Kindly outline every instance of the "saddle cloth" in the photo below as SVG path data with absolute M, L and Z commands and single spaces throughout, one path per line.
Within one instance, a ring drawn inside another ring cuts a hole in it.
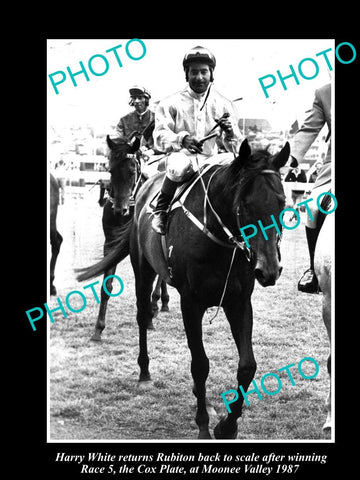
M 201 167 L 199 171 L 194 174 L 192 178 L 185 182 L 179 185 L 175 193 L 172 201 L 169 208 L 169 212 L 181 206 L 180 202 L 183 203 L 190 192 L 194 186 L 199 180 L 214 164 L 206 164 Z M 163 254 L 167 265 L 168 274 L 169 278 L 165 280 L 171 285 L 172 276 L 171 255 L 172 250 L 173 246 L 169 246 L 168 243 L 167 235 L 161 235 L 161 242 Z M 147 207 L 147 214 L 152 215 L 156 206 L 157 200 L 161 190 L 158 190 L 153 197 L 149 203 Z M 168 222 L 170 222 L 170 218 L 169 216 Z
M 219 166 L 230 163 L 234 158 L 234 154 L 227 152 L 215 155 L 211 157 L 211 163 L 209 164 L 204 162 L 191 178 L 187 181 L 179 185 L 170 204 L 169 211 L 170 212 L 182 206 L 194 186 L 207 171 L 214 166 Z M 164 258 L 166 262 L 169 278 L 165 279 L 171 286 L 172 273 L 171 256 L 173 246 L 168 244 L 168 240 L 167 235 L 161 235 L 161 242 Z M 148 204 L 146 212 L 149 216 L 153 214 L 155 209 L 158 197 L 160 193 L 160 189 L 158 190 Z M 168 217 L 168 227 L 171 220 L 171 216 Z
M 204 164 L 200 169 L 200 171 L 195 173 L 190 179 L 183 183 L 179 184 L 176 190 L 173 198 L 170 204 L 169 211 L 173 210 L 180 207 L 179 201 L 184 202 L 187 196 L 200 178 L 202 176 L 212 167 L 215 165 L 213 164 Z M 157 200 L 160 194 L 160 190 L 158 190 L 150 201 L 147 208 L 147 212 L 149 215 L 153 214 L 155 208 L 157 203 Z

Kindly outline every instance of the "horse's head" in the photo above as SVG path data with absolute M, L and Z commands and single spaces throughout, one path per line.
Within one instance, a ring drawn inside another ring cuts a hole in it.
M 132 143 L 125 137 L 120 137 L 112 141 L 108 135 L 106 139 L 110 151 L 109 156 L 109 169 L 111 176 L 111 186 L 113 202 L 114 213 L 124 215 L 124 216 L 129 215 L 130 209 L 129 205 L 132 190 L 135 184 L 138 166 L 135 152 L 139 149 L 140 141 L 137 137 Z
M 244 241 L 246 233 L 246 242 L 251 248 L 255 255 L 255 277 L 262 286 L 274 285 L 281 274 L 282 268 L 280 262 L 279 240 L 282 227 L 278 216 L 284 208 L 285 197 L 279 170 L 287 162 L 290 152 L 290 147 L 287 142 L 280 152 L 274 155 L 265 150 L 257 150 L 252 153 L 247 141 L 244 140 L 240 148 L 239 155 L 233 162 L 231 166 L 233 177 L 237 179 L 236 191 L 234 207 L 236 211 L 238 220 L 238 227 L 243 234 Z

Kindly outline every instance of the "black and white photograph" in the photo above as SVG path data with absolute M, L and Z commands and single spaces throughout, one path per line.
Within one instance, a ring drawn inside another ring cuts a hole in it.
M 51 464 L 70 466 L 74 476 L 138 474 L 238 474 L 255 478 L 324 470 L 337 441 L 335 300 L 337 293 L 335 226 L 342 205 L 335 176 L 337 139 L 337 69 L 351 68 L 358 61 L 356 44 L 331 38 L 253 39 L 46 38 L 46 237 L 46 296 L 42 302 L 27 305 L 24 317 L 31 335 L 46 334 L 46 444 L 51 445 Z

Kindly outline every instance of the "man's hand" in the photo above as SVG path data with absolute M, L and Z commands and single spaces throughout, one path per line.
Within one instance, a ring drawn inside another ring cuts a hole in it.
M 192 153 L 202 153 L 202 143 L 198 141 L 195 137 L 191 137 L 190 135 L 186 135 L 183 139 L 182 144 L 182 146 L 188 150 Z
M 229 118 L 224 116 L 218 120 L 218 125 L 225 133 L 226 137 L 228 137 L 229 138 L 234 136 L 234 134 L 231 122 L 227 119 Z

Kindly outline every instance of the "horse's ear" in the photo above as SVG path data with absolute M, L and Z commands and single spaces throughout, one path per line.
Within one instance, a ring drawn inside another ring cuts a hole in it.
M 241 144 L 239 151 L 239 157 L 238 157 L 240 160 L 242 165 L 246 162 L 249 157 L 251 153 L 251 149 L 248 143 L 248 141 L 246 137 Z
M 272 161 L 273 166 L 278 170 L 285 165 L 288 160 L 290 153 L 290 147 L 289 142 L 286 142 L 286 143 L 282 149 L 278 154 L 276 154 Z
M 110 149 L 110 150 L 114 149 L 116 144 L 110 139 L 109 135 L 106 136 L 106 141 L 108 146 Z
M 132 143 L 131 152 L 132 153 L 134 153 L 139 150 L 140 144 L 140 139 L 137 137 L 136 136 Z
M 245 138 L 241 144 L 238 155 L 232 163 L 233 168 L 237 171 L 244 166 L 249 157 L 251 153 L 251 149 L 248 143 L 248 140 Z

